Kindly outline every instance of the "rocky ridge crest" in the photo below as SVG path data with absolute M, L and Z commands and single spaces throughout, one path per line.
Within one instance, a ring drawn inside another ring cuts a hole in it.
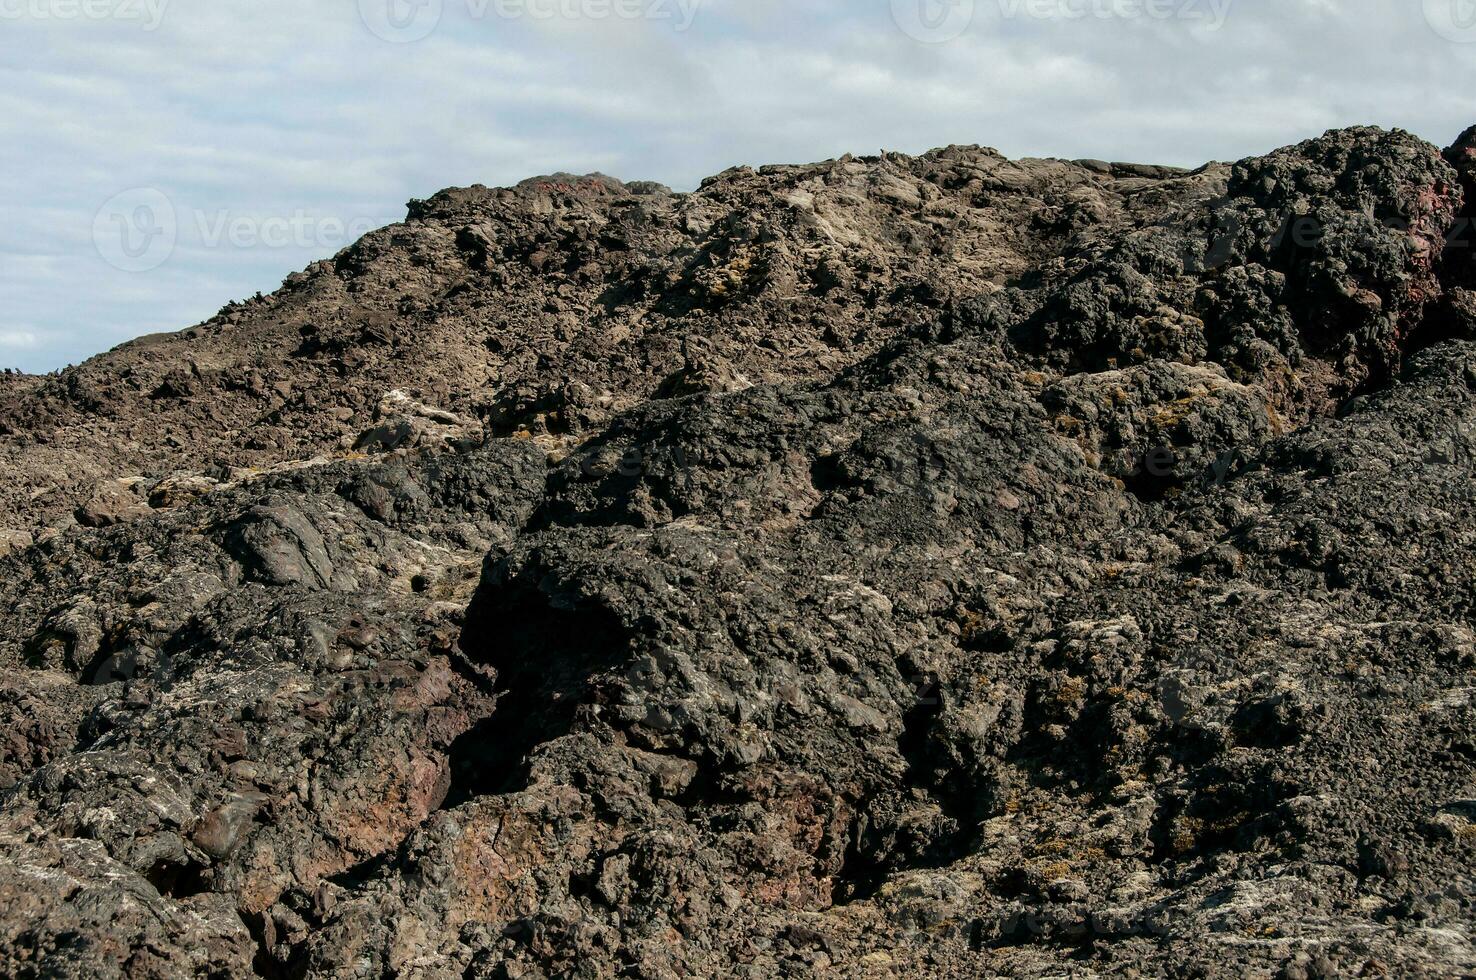
M 139 340 L 63 373 L 0 386 L 0 454 L 9 505 L 0 523 L 0 665 L 0 972 L 16 976 L 654 976 L 1462 975 L 1476 969 L 1471 933 L 1476 824 L 1473 426 L 1476 422 L 1475 130 L 1444 153 L 1405 133 L 1354 128 L 1238 163 L 1188 171 L 1091 161 L 1009 160 L 979 147 L 722 173 L 690 195 L 594 175 L 446 191 L 283 287 L 180 334 Z

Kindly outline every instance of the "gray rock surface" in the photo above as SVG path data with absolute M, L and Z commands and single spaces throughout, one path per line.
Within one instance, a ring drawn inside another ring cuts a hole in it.
M 0 584 L 0 974 L 21 977 L 1459 976 L 1476 974 L 1476 617 L 1476 268 L 1470 248 L 1476 132 L 1443 153 L 1404 133 L 1356 128 L 1235 164 L 1185 171 L 1089 161 L 1009 161 L 980 148 L 727 172 L 688 196 L 595 175 L 444 192 L 268 296 L 173 337 L 145 339 L 47 379 L 10 378 L 2 393 L 6 498 Z

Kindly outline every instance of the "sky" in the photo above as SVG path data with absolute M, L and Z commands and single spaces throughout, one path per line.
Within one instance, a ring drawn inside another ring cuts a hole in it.
M 1396 125 L 1443 146 L 1476 121 L 1476 0 L 0 0 L 0 367 L 50 372 L 142 334 L 185 328 L 348 245 L 366 230 L 404 218 L 406 202 L 452 185 L 501 185 L 557 170 L 660 181 L 684 191 L 724 168 L 978 142 L 1015 156 L 1087 157 L 1191 166 L 1254 155 L 1349 124 Z

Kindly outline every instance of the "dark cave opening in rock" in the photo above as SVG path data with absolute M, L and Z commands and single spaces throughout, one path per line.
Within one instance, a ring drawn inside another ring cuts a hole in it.
M 210 890 L 204 879 L 206 867 L 192 860 L 186 860 L 181 862 L 161 859 L 153 864 L 145 875 L 147 879 L 162 896 L 178 899 L 183 899 L 195 896 Z
M 1168 499 L 1171 493 L 1183 484 L 1173 475 L 1161 475 L 1144 469 L 1125 475 L 1121 479 L 1125 490 L 1144 503 L 1161 503 Z
M 552 596 L 526 586 L 494 590 L 472 602 L 460 646 L 472 660 L 496 670 L 497 706 L 494 713 L 457 739 L 449 749 L 450 787 L 442 809 L 452 809 L 478 797 L 515 791 L 526 782 L 529 754 L 539 746 L 569 732 L 593 676 L 617 663 L 630 647 L 630 633 L 609 608 L 563 596 Z
M 944 703 L 939 680 L 934 674 L 916 674 L 915 703 L 905 714 L 897 748 L 908 767 L 904 779 L 913 807 L 920 801 L 935 814 L 934 818 L 917 826 L 889 811 L 898 801 L 873 801 L 871 806 L 862 805 L 863 816 L 857 823 L 832 891 L 832 900 L 838 905 L 871 899 L 891 877 L 901 871 L 946 867 L 971 852 L 977 841 L 979 820 L 992 804 L 992 791 L 970 779 L 958 777 L 938 755 L 933 734 Z

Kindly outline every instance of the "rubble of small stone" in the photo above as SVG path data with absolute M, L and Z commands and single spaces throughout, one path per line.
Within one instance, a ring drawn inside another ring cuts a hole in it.
M 0 547 L 0 974 L 18 977 L 1281 977 L 1476 976 L 1476 235 L 1476 129 L 1443 152 L 1404 132 L 1353 128 L 1249 160 L 1188 171 L 1091 161 L 1009 160 L 980 147 L 725 172 L 689 195 L 594 175 L 443 192 L 339 255 L 183 334 L 143 339 L 46 379 L 9 376 L 0 396 L 6 506 Z

